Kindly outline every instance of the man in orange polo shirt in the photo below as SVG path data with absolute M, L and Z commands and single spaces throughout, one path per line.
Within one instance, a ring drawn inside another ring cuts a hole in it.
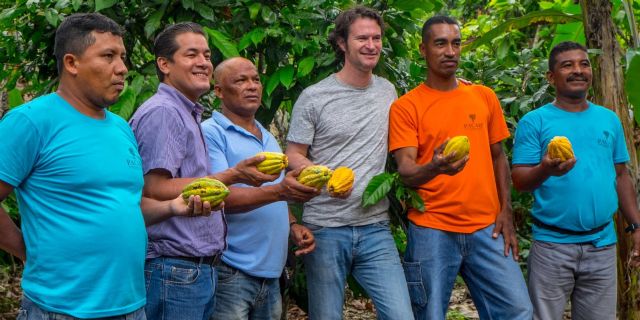
M 448 17 L 436 16 L 427 20 L 423 27 L 420 50 L 427 63 L 428 69 L 425 82 L 397 100 L 390 111 L 389 146 L 397 161 L 401 179 L 408 185 L 415 187 L 425 203 L 426 210 L 422 213 L 412 209 L 409 213 L 408 245 L 405 256 L 405 274 L 408 282 L 415 319 L 445 319 L 452 287 L 459 272 L 469 289 L 481 319 L 532 319 L 532 308 L 523 277 L 517 262 L 518 250 L 512 219 L 508 162 L 500 142 L 509 136 L 498 98 L 492 90 L 484 86 L 463 84 L 455 76 L 460 55 L 460 30 L 456 21 Z M 460 135 L 467 136 L 471 145 L 470 154 L 454 162 L 455 154 L 443 155 L 443 150 L 449 138 Z

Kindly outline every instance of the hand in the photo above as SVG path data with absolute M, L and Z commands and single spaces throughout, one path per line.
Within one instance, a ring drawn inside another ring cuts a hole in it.
M 467 85 L 471 85 L 474 84 L 470 81 L 462 78 L 457 78 L 458 81 L 463 83 Z
M 455 156 L 455 152 L 452 153 L 446 156 L 442 153 L 447 144 L 449 140 L 448 138 L 446 141 L 434 150 L 434 154 L 431 161 L 428 165 L 438 174 L 444 174 L 452 176 L 458 173 L 463 170 L 466 164 L 469 159 L 468 155 L 459 160 L 454 162 L 450 162 Z
M 340 193 L 328 192 L 330 197 L 341 199 L 347 199 L 351 194 L 353 190 L 353 188 L 352 188 L 347 191 L 343 193 Z
M 503 236 L 504 240 L 504 257 L 508 256 L 511 249 L 514 261 L 519 261 L 519 252 L 517 239 L 513 223 L 513 218 L 512 213 L 510 208 L 501 211 L 498 215 L 495 222 L 495 226 L 492 232 L 492 238 L 497 239 L 500 232 Z
M 574 158 L 564 161 L 564 162 L 559 159 L 551 159 L 547 153 L 543 158 L 540 164 L 546 173 L 550 176 L 562 176 L 569 172 L 575 165 L 577 160 Z
M 213 209 L 208 201 L 202 202 L 199 195 L 191 195 L 189 199 L 188 203 L 185 203 L 181 195 L 170 201 L 170 207 L 171 211 L 174 216 L 209 216 L 212 211 L 220 210 L 224 206 L 224 202 Z
M 271 175 L 266 174 L 261 172 L 257 170 L 256 165 L 265 160 L 265 155 L 259 155 L 241 161 L 233 168 L 237 173 L 237 182 L 245 184 L 255 187 L 259 186 L 266 182 L 274 181 L 280 176 L 279 174 Z
M 303 203 L 308 201 L 314 197 L 320 194 L 320 190 L 312 187 L 306 186 L 297 181 L 297 177 L 304 168 L 304 166 L 295 170 L 288 172 L 285 177 L 280 184 L 281 189 L 280 194 L 281 199 L 287 201 L 299 202 Z
M 637 230 L 632 233 L 633 248 L 630 255 L 629 264 L 633 267 L 640 267 L 640 231 Z
M 291 225 L 290 234 L 291 239 L 298 248 L 293 252 L 297 256 L 307 254 L 311 252 L 315 249 L 315 240 L 313 234 L 309 229 L 302 225 L 295 223 Z

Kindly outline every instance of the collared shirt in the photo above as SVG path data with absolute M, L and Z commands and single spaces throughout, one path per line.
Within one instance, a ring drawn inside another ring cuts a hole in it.
M 264 278 L 277 278 L 281 275 L 286 260 L 289 230 L 288 221 L 288 208 L 286 201 L 276 201 L 250 211 L 227 216 L 229 229 L 228 248 L 223 255 L 223 262 L 252 276 Z M 251 157 L 262 151 L 275 152 L 283 152 L 274 136 L 270 133 L 259 123 L 255 122 L 262 135 L 260 139 L 245 129 L 233 123 L 221 113 L 215 111 L 211 118 L 202 123 L 202 128 L 206 139 L 210 157 L 211 173 L 222 171 L 236 164 L 244 159 Z M 277 180 L 262 185 L 279 184 L 283 178 L 282 174 Z M 247 185 L 238 184 L 239 188 Z
M 144 174 L 154 169 L 165 169 L 175 178 L 192 177 L 202 177 L 208 175 L 208 155 L 200 127 L 200 123 L 203 107 L 189 100 L 175 88 L 161 83 L 156 94 L 142 104 L 131 119 L 130 123 L 138 143 Z M 148 227 L 147 228 L 149 239 L 147 258 L 162 256 L 209 256 L 219 253 L 225 248 L 226 226 L 223 213 L 215 212 L 207 217 L 174 217 Z

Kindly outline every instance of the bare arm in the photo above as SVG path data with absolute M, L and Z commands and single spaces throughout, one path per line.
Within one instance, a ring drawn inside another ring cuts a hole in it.
M 414 187 L 417 187 L 431 180 L 440 174 L 455 175 L 463 169 L 469 159 L 468 155 L 454 163 L 449 160 L 455 156 L 453 153 L 445 157 L 442 153 L 448 140 L 434 150 L 434 154 L 430 162 L 422 165 L 417 163 L 417 154 L 418 152 L 416 147 L 404 147 L 393 152 L 394 156 L 398 165 L 398 172 L 404 184 Z
M 500 201 L 501 209 L 500 213 L 497 215 L 494 229 L 492 233 L 493 238 L 497 238 L 500 233 L 504 236 L 504 255 L 508 257 L 510 249 L 513 253 L 513 259 L 517 261 L 519 259 L 518 252 L 518 244 L 514 226 L 510 193 L 510 183 L 509 178 L 510 174 L 508 161 L 502 147 L 502 143 L 498 142 L 490 145 L 494 173 L 499 201 Z
M 0 205 L 0 234 L 3 234 L 0 238 L 0 248 L 24 261 L 26 260 L 26 251 L 23 237 L 20 230 L 12 220 L 4 209 Z M 0 180 L 0 202 L 4 201 L 13 190 L 12 186 Z
M 558 159 L 550 159 L 547 153 L 545 155 L 540 163 L 536 165 L 514 165 L 511 173 L 514 186 L 516 190 L 532 192 L 551 176 L 561 176 L 567 173 L 575 166 L 576 160 L 575 158 L 562 162 Z
M 309 145 L 301 144 L 292 142 L 288 142 L 287 147 L 285 152 L 289 160 L 289 168 L 293 170 L 300 168 L 304 166 L 309 166 L 314 165 L 307 157 Z
M 171 200 L 161 201 L 146 197 L 141 198 L 141 210 L 145 221 L 145 225 L 149 226 L 158 223 L 175 216 L 207 216 L 211 214 L 212 209 L 209 202 L 202 203 L 199 196 L 191 196 L 188 203 L 185 202 L 180 195 L 176 198 Z
M 628 223 L 640 223 L 640 213 L 638 212 L 638 208 L 636 200 L 636 195 L 633 186 L 630 174 L 625 164 L 615 164 L 617 186 L 616 189 L 618 194 L 620 210 Z M 630 264 L 635 267 L 640 267 L 640 230 L 635 230 L 632 235 L 634 245 L 632 251 L 631 260 Z

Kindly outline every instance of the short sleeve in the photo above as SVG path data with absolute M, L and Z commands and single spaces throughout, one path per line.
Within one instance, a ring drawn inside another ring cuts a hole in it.
M 225 136 L 222 131 L 222 128 L 214 124 L 207 124 L 202 127 L 207 146 L 210 166 L 209 165 L 210 174 L 221 172 L 229 168 L 229 164 L 226 157 L 227 145 Z
M 38 129 L 30 119 L 17 109 L 12 112 L 9 112 L 0 122 L 0 151 L 0 180 L 5 182 L 14 187 L 18 187 L 31 173 L 36 164 L 42 145 L 42 138 L 38 131 Z
M 289 131 L 287 137 L 288 141 L 307 145 L 311 145 L 314 139 L 316 126 L 316 120 L 314 106 L 311 96 L 307 92 L 303 91 L 296 102 L 293 108 Z
M 186 147 L 187 135 L 184 124 L 177 112 L 168 108 L 159 106 L 145 114 L 138 120 L 133 129 L 139 148 L 140 155 L 143 162 L 143 170 L 145 174 L 154 169 L 163 169 L 169 171 L 173 177 L 176 177 L 178 171 L 182 166 L 182 162 L 186 156 Z
M 621 123 L 618 117 L 614 113 L 613 119 L 614 123 L 615 137 L 613 148 L 613 156 L 614 164 L 624 163 L 629 161 L 630 157 L 627 149 L 625 136 L 623 128 Z
M 485 94 L 488 104 L 490 111 L 490 116 L 488 128 L 489 132 L 489 143 L 494 144 L 499 142 L 509 137 L 510 135 L 499 100 L 495 93 L 491 89 L 484 87 Z
M 542 147 L 539 127 L 533 124 L 530 118 L 525 116 L 519 123 L 516 131 L 514 143 L 512 164 L 534 165 L 540 163 L 544 151 Z
M 408 103 L 403 103 L 404 100 L 400 99 L 395 101 L 391 106 L 389 118 L 389 151 L 391 152 L 404 147 L 419 147 L 418 134 L 417 116 L 415 109 Z

